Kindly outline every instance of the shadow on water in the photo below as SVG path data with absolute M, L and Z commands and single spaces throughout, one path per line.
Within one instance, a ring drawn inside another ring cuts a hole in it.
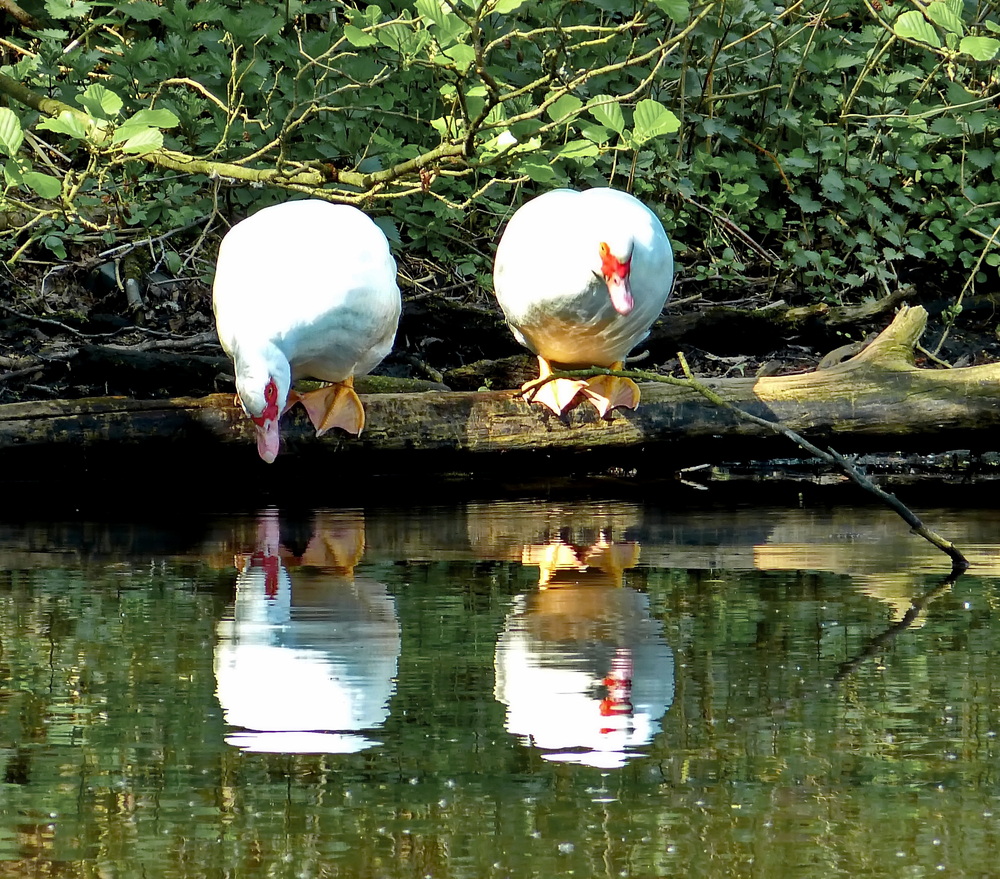
M 941 581 L 948 561 L 882 508 L 652 504 L 640 497 L 584 500 L 555 492 L 545 499 L 466 499 L 445 505 L 268 508 L 240 515 L 180 514 L 163 508 L 147 519 L 7 515 L 0 523 L 0 875 L 477 877 L 797 875 L 971 875 L 998 855 L 1000 684 L 994 661 L 1000 647 L 1000 510 L 921 510 L 967 553 L 974 566 L 962 579 Z

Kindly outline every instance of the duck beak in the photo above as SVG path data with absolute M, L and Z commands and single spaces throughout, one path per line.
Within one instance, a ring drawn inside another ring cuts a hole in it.
M 266 419 L 260 424 L 254 423 L 256 434 L 258 454 L 267 463 L 273 463 L 278 453 L 280 444 L 280 437 L 277 419 Z
M 616 273 L 606 278 L 607 287 L 613 307 L 621 315 L 628 315 L 633 308 L 634 303 L 631 293 L 628 275 Z

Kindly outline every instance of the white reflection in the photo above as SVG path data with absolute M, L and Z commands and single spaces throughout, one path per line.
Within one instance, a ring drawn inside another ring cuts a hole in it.
M 545 760 L 577 763 L 613 769 L 638 756 L 660 728 L 657 723 L 674 700 L 674 660 L 659 623 L 651 618 L 647 596 L 621 584 L 623 570 L 636 564 L 640 550 L 636 543 L 614 544 L 603 538 L 586 548 L 561 542 L 523 547 L 522 560 L 540 567 L 540 587 L 536 593 L 519 596 L 498 640 L 495 657 L 496 698 L 507 705 L 506 729 L 526 744 L 543 750 Z
M 317 519 L 311 538 L 300 557 L 281 546 L 278 515 L 269 512 L 259 519 L 256 552 L 240 561 L 234 606 L 218 625 L 215 657 L 216 693 L 228 724 L 243 729 L 226 736 L 227 743 L 248 751 L 296 753 L 355 753 L 379 743 L 360 733 L 382 725 L 388 716 L 400 649 L 400 632 L 393 599 L 382 584 L 353 574 L 365 546 L 362 520 L 327 516 Z

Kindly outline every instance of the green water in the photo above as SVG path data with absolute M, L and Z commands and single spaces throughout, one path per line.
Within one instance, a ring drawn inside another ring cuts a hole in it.
M 881 509 L 673 511 L 626 503 L 556 504 L 538 500 L 451 508 L 327 510 L 133 523 L 86 521 L 0 522 L 0 876 L 189 877 L 332 877 L 989 876 L 1000 856 L 1000 591 L 1000 512 L 921 511 L 928 523 L 961 544 L 975 564 L 969 574 L 940 589 L 947 561 Z

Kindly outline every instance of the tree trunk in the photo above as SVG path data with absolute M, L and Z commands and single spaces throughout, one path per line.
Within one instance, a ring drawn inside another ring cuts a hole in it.
M 414 468 L 473 472 L 501 467 L 559 471 L 558 456 L 585 457 L 587 469 L 628 471 L 640 465 L 666 470 L 702 462 L 800 456 L 788 441 L 716 407 L 691 390 L 663 384 L 642 384 L 642 402 L 636 411 L 616 411 L 604 421 L 586 404 L 559 418 L 539 406 L 527 404 L 510 391 L 362 394 L 367 414 L 367 428 L 357 439 L 336 432 L 317 439 L 299 406 L 283 418 L 281 465 L 288 468 L 296 461 L 328 465 L 347 464 L 355 472 L 387 472 Z M 830 443 L 842 451 L 923 450 L 987 447 L 1000 423 L 1000 364 L 941 370 L 914 367 L 914 347 L 927 322 L 924 309 L 903 307 L 890 325 L 862 353 L 832 368 L 801 374 L 756 378 L 709 379 L 704 382 L 727 400 L 756 415 L 781 422 L 819 445 Z M 158 400 L 103 398 L 0 405 L 0 448 L 9 474 L 20 466 L 71 467 L 90 466 L 99 452 L 120 463 L 130 456 L 161 461 L 180 457 L 188 466 L 198 461 L 225 462 L 243 468 L 256 464 L 252 427 L 229 395 Z

